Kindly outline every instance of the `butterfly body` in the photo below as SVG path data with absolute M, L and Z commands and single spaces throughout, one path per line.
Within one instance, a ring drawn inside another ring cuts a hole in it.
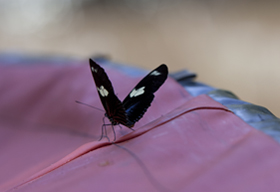
M 111 121 L 112 125 L 116 125 L 121 124 L 131 129 L 137 121 L 139 121 L 147 110 L 154 98 L 154 94 L 165 81 L 167 77 L 168 73 L 168 68 L 164 63 L 152 71 L 138 83 L 122 102 L 119 99 L 116 95 L 113 88 L 112 84 L 103 68 L 97 64 L 97 63 L 90 59 L 90 67 L 97 89 L 100 99 L 105 110 L 106 111 L 105 116 Z

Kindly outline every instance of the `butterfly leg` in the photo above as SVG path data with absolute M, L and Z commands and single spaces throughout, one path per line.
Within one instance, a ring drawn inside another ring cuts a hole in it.
M 104 130 L 103 132 L 104 128 L 104 125 L 106 124 L 103 124 L 101 129 L 102 131 L 101 135 L 98 141 L 100 141 L 104 136 L 104 132 L 103 134 Z M 105 129 L 106 129 L 106 128 L 105 127 Z
M 106 126 L 111 125 L 113 124 L 105 124 L 105 116 L 103 119 L 103 124 L 101 130 L 102 128 L 102 130 L 101 136 L 98 141 L 100 141 L 103 137 L 107 138 L 108 142 L 110 142 L 110 140 L 107 134 L 107 131 Z M 114 134 L 114 139 L 115 137 L 115 132 Z
M 101 136 L 98 141 L 99 141 L 103 138 L 107 138 L 108 142 L 110 142 L 110 140 L 107 134 L 107 131 L 106 126 L 110 125 L 112 124 L 103 124 L 102 127 L 102 132 Z
M 120 128 L 121 130 L 122 128 L 122 127 L 119 123 L 118 125 Z M 132 131 L 136 131 L 132 128 L 128 128 L 131 129 Z
M 116 135 L 115 131 L 114 126 L 115 125 L 111 124 L 114 136 L 114 140 L 113 141 L 117 140 L 116 139 Z
M 107 130 L 106 127 L 108 124 L 104 124 L 105 130 L 105 136 L 102 137 L 108 138 L 107 139 L 109 143 L 110 141 L 110 140 L 107 134 Z
M 119 123 L 118 125 L 120 128 L 121 130 L 122 128 L 122 127 Z
M 104 121 L 105 117 L 103 117 L 103 124 L 101 128 L 101 135 L 99 139 L 97 140 L 100 141 L 104 136 L 104 130 L 105 128 L 106 136 L 107 136 L 106 128 L 105 119 Z

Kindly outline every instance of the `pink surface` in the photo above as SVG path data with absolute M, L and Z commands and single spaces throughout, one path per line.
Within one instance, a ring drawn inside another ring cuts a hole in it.
M 0 67 L 0 109 L 0 150 L 1 156 L 0 191 L 135 191 L 224 191 L 279 191 L 280 166 L 279 162 L 280 154 L 279 145 L 269 137 L 249 126 L 236 116 L 221 105 L 204 95 L 193 98 L 179 85 L 174 80 L 170 79 L 160 88 L 152 105 L 144 116 L 135 126 L 136 131 L 132 132 L 126 128 L 121 129 L 116 125 L 117 138 L 116 143 L 125 149 L 110 143 L 105 139 L 99 142 L 96 140 L 100 137 L 103 113 L 74 102 L 78 100 L 102 108 L 87 64 L 71 66 L 20 66 Z M 122 73 L 105 67 L 119 97 L 122 100 L 139 79 L 129 77 Z

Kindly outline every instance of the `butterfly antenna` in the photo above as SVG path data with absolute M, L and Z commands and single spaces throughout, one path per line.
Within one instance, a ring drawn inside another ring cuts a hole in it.
M 105 112 L 101 109 L 90 105 L 76 100 L 75 102 L 79 104 L 81 104 L 95 109 L 100 111 Z

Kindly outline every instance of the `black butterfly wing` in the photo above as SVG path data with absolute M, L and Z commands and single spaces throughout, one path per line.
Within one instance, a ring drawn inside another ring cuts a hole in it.
M 167 65 L 163 64 L 158 67 L 152 71 L 138 83 L 135 87 L 128 95 L 124 100 L 122 103 L 125 110 L 128 118 L 128 122 L 126 126 L 131 127 L 140 119 L 141 119 L 144 114 L 147 110 L 154 98 L 154 94 L 165 81 L 168 75 L 168 70 Z
M 112 84 L 103 68 L 97 64 L 97 63 L 90 59 L 89 61 L 92 74 L 97 88 L 100 99 L 104 108 L 106 112 L 106 115 L 109 119 L 113 125 L 120 124 L 118 123 L 125 125 L 128 123 L 128 118 L 126 114 L 125 110 L 121 102 L 115 94 L 114 91 Z

